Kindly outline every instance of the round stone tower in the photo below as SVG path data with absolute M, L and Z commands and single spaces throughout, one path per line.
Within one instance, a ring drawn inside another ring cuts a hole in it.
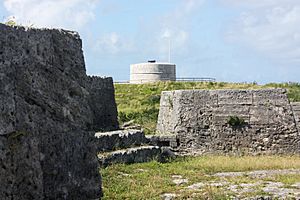
M 165 63 L 153 61 L 149 61 L 146 63 L 142 63 L 134 64 L 130 65 L 130 83 L 139 84 L 144 83 L 148 83 L 160 81 L 176 81 L 176 65 L 171 63 Z

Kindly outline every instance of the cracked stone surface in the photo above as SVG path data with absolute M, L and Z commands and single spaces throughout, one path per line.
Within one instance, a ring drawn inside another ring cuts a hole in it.
M 176 195 L 177 194 L 169 193 L 164 193 L 166 194 L 162 194 L 161 197 L 163 200 L 171 200 L 175 199 Z
M 300 182 L 288 185 L 281 182 L 272 181 L 268 180 L 278 175 L 300 175 L 300 169 L 286 169 L 284 170 L 260 170 L 245 172 L 230 172 L 218 173 L 210 175 L 207 175 L 207 177 L 216 177 L 220 180 L 195 182 L 189 185 L 184 187 L 181 191 L 194 191 L 196 194 L 200 192 L 205 192 L 207 188 L 217 188 L 225 192 L 229 192 L 234 195 L 232 195 L 232 199 L 238 200 L 242 199 L 247 200 L 261 200 L 284 199 L 300 199 Z M 268 195 L 260 196 L 253 196 L 243 197 L 246 195 L 260 193 L 261 191 Z M 179 181 L 185 178 L 180 175 L 173 175 L 172 177 L 173 181 L 178 179 Z M 246 177 L 249 182 L 245 182 L 237 183 L 233 180 L 237 180 L 244 177 Z M 180 198 L 180 193 L 176 195 Z M 188 198 L 193 200 L 193 197 Z M 265 181 L 264 178 L 268 178 Z
M 185 184 L 189 182 L 188 179 L 183 178 L 181 175 L 172 175 L 172 180 L 173 178 L 172 182 L 176 185 L 180 185 Z
M 279 198 L 300 198 L 300 190 L 296 189 L 284 188 L 284 184 L 280 182 L 267 182 L 259 181 L 255 183 L 245 184 L 246 183 L 238 184 L 232 184 L 228 182 L 216 182 L 212 183 L 206 182 L 201 182 L 193 184 L 185 188 L 195 190 L 200 190 L 207 186 L 220 187 L 226 186 L 226 189 L 239 195 L 246 193 L 250 193 L 254 192 L 258 189 L 256 188 L 260 188 L 265 192 L 270 194 L 274 197 Z
M 269 176 L 278 175 L 287 175 L 296 174 L 300 174 L 300 169 L 286 169 L 282 170 L 259 170 L 248 172 L 223 172 L 214 174 L 214 176 L 223 177 L 232 177 L 245 176 L 249 176 L 255 178 L 264 178 Z
M 195 190 L 203 188 L 206 184 L 201 182 L 200 183 L 196 183 L 191 185 L 186 188 L 188 189 Z

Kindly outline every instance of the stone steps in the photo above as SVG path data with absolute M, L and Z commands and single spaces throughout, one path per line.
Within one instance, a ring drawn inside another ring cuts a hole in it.
M 102 167 L 107 167 L 108 165 L 120 163 L 128 164 L 135 163 L 148 162 L 153 160 L 157 160 L 161 162 L 167 162 L 169 158 L 174 158 L 173 152 L 169 148 L 177 144 L 175 137 L 163 137 L 161 138 L 157 136 L 145 136 L 144 131 L 139 130 L 128 129 L 130 130 L 120 130 L 95 134 L 98 155 L 98 159 Z
M 139 130 L 119 130 L 110 132 L 105 132 L 101 133 L 101 132 L 95 134 L 96 141 L 97 145 L 97 151 L 100 152 L 107 152 L 114 151 L 120 149 L 126 149 L 128 148 L 140 146 L 145 144 L 148 143 L 148 139 L 144 135 L 143 131 Z
M 111 152 L 103 152 L 98 154 L 98 158 L 102 167 L 106 167 L 109 165 L 119 163 L 130 164 L 135 163 L 148 162 L 150 161 L 159 159 L 162 151 L 160 147 L 156 146 L 142 146 L 138 147 L 133 147 L 125 149 L 113 151 Z

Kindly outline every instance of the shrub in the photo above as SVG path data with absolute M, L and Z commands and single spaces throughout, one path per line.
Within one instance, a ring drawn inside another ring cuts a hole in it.
M 227 123 L 232 126 L 240 126 L 245 125 L 245 123 L 244 119 L 240 118 L 237 116 L 230 116 Z

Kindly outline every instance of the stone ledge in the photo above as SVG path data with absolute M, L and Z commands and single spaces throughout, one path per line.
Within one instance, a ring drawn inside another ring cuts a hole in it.
M 96 141 L 97 145 L 97 151 L 100 152 L 106 152 L 113 151 L 117 149 L 121 149 L 139 146 L 148 142 L 142 130 L 117 130 L 117 131 L 107 132 L 99 132 L 95 134 Z
M 148 162 L 153 160 L 157 160 L 160 157 L 161 151 L 160 147 L 156 146 L 140 146 L 142 147 L 137 147 L 120 150 L 115 151 L 106 153 L 102 153 L 98 154 L 99 161 L 101 165 L 101 166 L 106 167 L 109 165 L 119 163 L 130 164 L 135 163 Z

